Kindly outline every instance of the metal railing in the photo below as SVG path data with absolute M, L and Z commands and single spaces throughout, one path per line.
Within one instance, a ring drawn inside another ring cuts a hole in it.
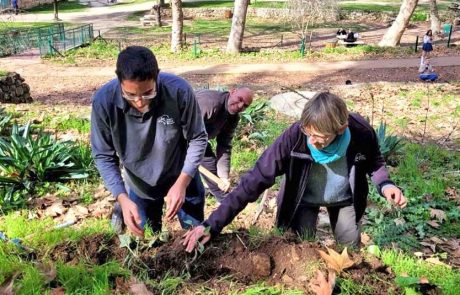
M 9 28 L 0 34 L 0 56 L 5 56 L 15 54 L 26 51 L 30 49 L 37 48 L 40 40 L 46 36 L 53 34 L 60 33 L 64 32 L 64 26 L 61 22 L 49 25 L 29 28 Z
M 80 46 L 86 44 L 90 43 L 94 38 L 93 24 L 88 24 L 82 26 L 50 34 L 41 38 L 40 38 L 38 46 L 40 51 L 40 56 L 50 55 L 54 55 L 58 54 L 62 55 L 63 52 Z

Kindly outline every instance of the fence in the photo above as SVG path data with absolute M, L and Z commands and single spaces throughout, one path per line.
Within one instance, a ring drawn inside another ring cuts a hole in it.
M 40 41 L 44 37 L 51 34 L 60 33 L 64 31 L 64 25 L 61 23 L 57 23 L 53 24 L 39 27 L 27 28 L 13 28 L 6 31 L 7 32 L 0 33 L 0 56 L 5 56 L 20 53 L 30 49 L 37 48 Z
M 93 24 L 88 24 L 82 26 L 67 30 L 59 32 L 52 33 L 40 38 L 38 46 L 40 51 L 41 56 L 49 55 L 62 54 L 62 52 L 78 47 L 84 44 L 90 43 L 94 38 Z

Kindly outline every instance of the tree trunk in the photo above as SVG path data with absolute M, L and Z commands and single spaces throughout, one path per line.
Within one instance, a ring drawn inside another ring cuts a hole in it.
M 171 47 L 171 51 L 173 52 L 177 52 L 181 50 L 182 49 L 183 35 L 183 19 L 182 4 L 181 0 L 173 0 L 171 1 L 172 9 L 172 26 Z
M 399 45 L 402 36 L 416 7 L 418 0 L 403 0 L 400 10 L 396 19 L 391 26 L 384 35 L 379 43 L 379 46 L 389 46 L 393 47 Z
M 227 46 L 226 53 L 238 53 L 241 51 L 242 47 L 244 33 L 246 16 L 249 0 L 235 0 L 234 13 L 232 21 L 232 25 L 231 30 L 228 41 Z
M 436 0 L 430 0 L 430 11 L 431 29 L 433 34 L 436 34 L 441 32 L 441 23 L 439 17 Z

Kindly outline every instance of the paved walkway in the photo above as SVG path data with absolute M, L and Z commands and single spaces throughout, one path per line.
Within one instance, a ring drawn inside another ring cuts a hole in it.
M 312 73 L 343 70 L 348 69 L 365 69 L 402 68 L 418 68 L 419 64 L 419 58 L 410 58 L 406 59 L 391 59 L 369 60 L 353 61 L 321 62 L 307 63 L 303 62 L 295 63 L 271 64 L 230 64 L 208 65 L 197 65 L 173 67 L 162 67 L 162 71 L 174 73 L 179 75 L 188 74 L 234 74 L 257 73 L 271 73 L 294 72 Z M 66 67 L 60 65 L 44 64 L 39 58 L 23 56 L 24 57 L 14 57 L 0 58 L 0 68 L 7 71 L 15 71 L 27 77 L 40 76 L 46 73 L 56 77 L 83 76 L 114 76 L 114 69 L 115 65 L 110 67 L 76 67 L 72 66 Z M 431 59 L 432 63 L 435 67 L 455 66 L 460 66 L 460 56 L 451 56 L 447 57 L 436 57 Z

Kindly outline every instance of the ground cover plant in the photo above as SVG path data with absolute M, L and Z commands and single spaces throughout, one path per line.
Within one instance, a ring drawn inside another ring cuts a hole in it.
M 210 245 L 190 255 L 184 252 L 180 237 L 183 233 L 175 225 L 165 224 L 163 236 L 147 234 L 145 240 L 114 235 L 108 223 L 113 199 L 101 184 L 89 156 L 88 135 L 89 108 L 75 108 L 64 114 L 57 105 L 49 113 L 42 115 L 47 106 L 35 103 L 27 108 L 7 106 L 2 119 L 7 141 L 14 125 L 23 126 L 28 121 L 34 121 L 31 136 L 38 136 L 41 127 L 58 138 L 70 134 L 83 138 L 79 143 L 81 155 L 78 164 L 90 177 L 86 180 L 76 180 L 59 184 L 37 181 L 34 194 L 24 193 L 20 211 L 3 211 L 0 220 L 0 230 L 9 241 L 0 241 L 0 290 L 12 289 L 19 294 L 42 294 L 48 292 L 64 292 L 68 294 L 123 294 L 148 290 L 154 294 L 302 294 L 311 292 L 309 284 L 314 281 L 318 269 L 327 274 L 336 262 L 321 258 L 320 250 L 330 255 L 324 245 L 342 254 L 344 249 L 333 244 L 330 232 L 320 231 L 319 242 L 305 241 L 294 235 L 273 230 L 274 209 L 268 204 L 254 226 L 254 212 L 259 203 L 249 207 Z M 455 85 L 432 85 L 422 90 L 411 84 L 386 85 L 375 83 L 353 88 L 336 87 L 335 92 L 348 91 L 347 102 L 351 110 L 357 110 L 369 119 L 377 130 L 382 151 L 391 165 L 391 173 L 410 201 L 407 209 L 394 211 L 372 190 L 364 224 L 362 241 L 366 244 L 361 250 L 347 249 L 345 260 L 349 266 L 336 273 L 336 294 L 414 294 L 428 288 L 436 294 L 458 294 L 459 266 L 459 173 L 460 154 L 453 149 L 458 145 L 456 131 L 439 128 L 444 122 L 455 122 L 460 117 L 456 110 Z M 232 177 L 237 178 L 251 167 L 262 151 L 295 120 L 276 112 L 269 107 L 265 96 L 258 96 L 253 105 L 244 112 L 237 133 L 232 161 Z M 424 108 L 429 98 L 430 110 L 428 117 Z M 279 186 L 275 185 L 270 195 L 274 196 Z M 206 206 L 215 207 L 216 203 L 209 200 Z M 399 104 L 408 106 L 398 111 Z M 424 133 L 424 119 L 428 122 Z M 19 245 L 12 242 L 19 238 Z

